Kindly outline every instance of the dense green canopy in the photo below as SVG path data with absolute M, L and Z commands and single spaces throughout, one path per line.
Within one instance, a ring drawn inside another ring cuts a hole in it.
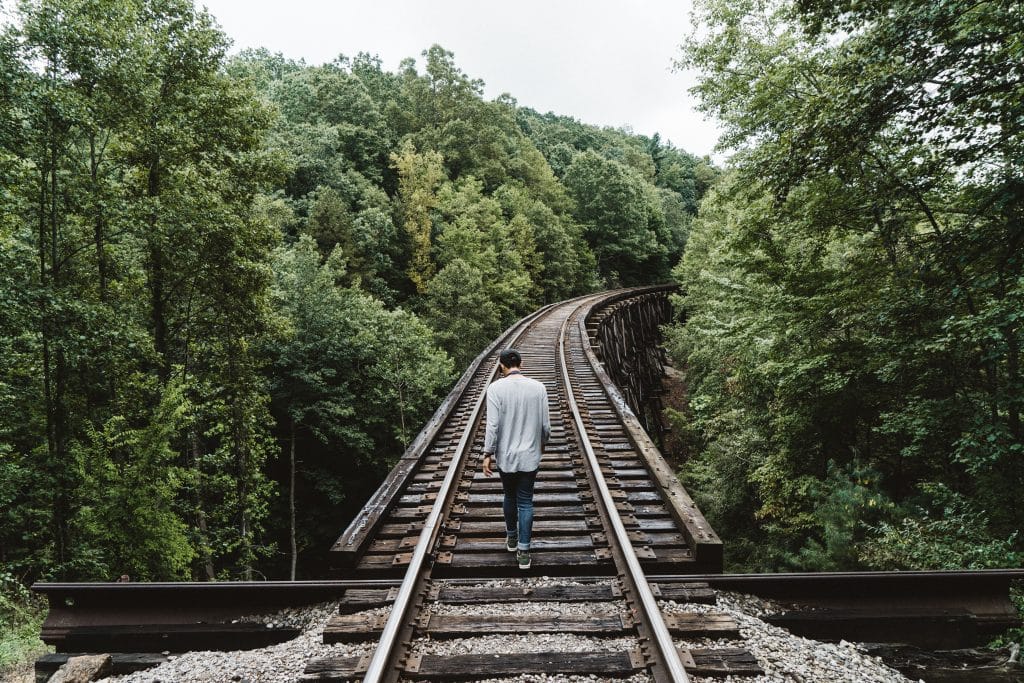
M 675 419 L 688 447 L 682 475 L 726 542 L 735 567 L 832 569 L 1019 565 L 1024 547 L 1024 399 L 1020 342 L 1024 300 L 1024 56 L 1019 3 L 701 0 L 697 10 L 702 33 L 686 42 L 679 64 L 703 74 L 695 92 L 725 127 L 724 146 L 736 151 L 729 174 L 661 140 L 522 108 L 510 96 L 484 100 L 482 83 L 459 70 L 452 54 L 435 45 L 390 73 L 366 53 L 315 66 L 260 50 L 227 57 L 227 38 L 188 0 L 25 0 L 0 37 L 0 578 L 151 579 L 317 576 L 328 544 L 403 450 L 462 367 L 504 327 L 541 304 L 602 287 L 679 279 L 686 322 L 669 330 L 670 351 L 686 375 L 690 403 Z
M 705 199 L 676 275 L 684 286 L 687 323 L 672 332 L 672 354 L 687 367 L 690 409 L 676 421 L 691 440 L 685 479 L 706 506 L 735 566 L 760 569 L 936 568 L 1018 566 L 1024 556 L 1024 428 L 1024 383 L 1020 371 L 1024 292 L 1024 13 L 1019 2 L 854 2 L 702 0 L 698 16 L 707 33 L 687 43 L 680 65 L 699 69 L 702 106 L 725 124 L 724 145 L 739 150 L 731 174 Z
M 609 285 L 666 279 L 680 255 L 698 202 L 715 173 L 708 163 L 660 141 L 522 109 L 509 97 L 485 101 L 480 82 L 459 71 L 452 54 L 435 45 L 391 74 L 366 54 L 314 66 L 257 50 L 227 58 L 228 40 L 190 0 L 24 0 L 0 33 L 0 559 L 0 579 L 156 579 L 318 576 L 330 542 L 405 448 L 464 364 L 512 321 L 543 303 Z

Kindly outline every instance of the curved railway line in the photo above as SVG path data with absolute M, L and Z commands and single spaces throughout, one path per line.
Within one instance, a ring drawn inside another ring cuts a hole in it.
M 543 650 L 485 662 L 491 674 L 552 673 L 631 673 L 647 669 L 656 681 L 689 680 L 670 631 L 678 635 L 736 634 L 736 624 L 722 614 L 677 615 L 667 624 L 644 572 L 689 573 L 720 561 L 720 543 L 644 434 L 625 422 L 631 414 L 619 394 L 611 391 L 590 346 L 586 321 L 596 304 L 665 296 L 664 287 L 588 296 L 544 308 L 512 328 L 479 357 L 428 428 L 419 447 L 409 449 L 410 466 L 400 466 L 332 549 L 347 575 L 358 578 L 404 572 L 404 581 L 394 595 L 363 595 L 374 606 L 390 605 L 390 615 L 382 625 L 379 617 L 341 616 L 325 630 L 325 640 L 376 636 L 379 627 L 379 643 L 370 661 L 334 660 L 311 662 L 306 680 L 396 681 L 403 677 L 436 679 L 465 678 L 481 670 L 480 656 L 432 657 L 415 653 L 414 637 L 451 638 L 481 632 L 574 632 L 607 637 L 635 636 L 637 649 L 579 653 L 570 658 Z M 536 486 L 534 565 L 529 575 L 560 575 L 572 580 L 527 593 L 529 601 L 585 601 L 608 618 L 547 616 L 537 620 L 497 613 L 454 617 L 441 614 L 446 600 L 509 602 L 517 596 L 488 590 L 483 584 L 488 578 L 520 575 L 512 554 L 505 551 L 500 482 L 479 472 L 485 389 L 496 374 L 498 351 L 513 346 L 521 351 L 525 373 L 547 385 L 553 435 L 545 450 Z M 732 652 L 719 656 L 737 663 L 736 671 L 757 672 L 753 658 Z M 665 589 L 688 591 L 684 581 Z
M 295 637 L 291 630 L 237 623 L 237 615 L 326 600 L 336 600 L 340 610 L 324 630 L 323 642 L 377 642 L 371 656 L 313 658 L 295 679 L 307 681 L 468 680 L 525 674 L 595 674 L 606 679 L 642 675 L 656 681 L 689 681 L 688 677 L 760 674 L 757 660 L 744 648 L 691 648 L 686 644 L 703 639 L 741 639 L 732 617 L 714 610 L 714 586 L 758 592 L 757 576 L 731 584 L 721 573 L 722 545 L 630 410 L 641 388 L 617 389 L 605 367 L 630 367 L 631 361 L 602 324 L 626 312 L 634 325 L 657 331 L 669 287 L 647 287 L 595 294 L 545 307 L 510 328 L 474 361 L 377 491 L 329 551 L 337 575 L 333 581 L 253 584 L 40 584 L 35 589 L 50 595 L 51 609 L 42 637 L 63 652 L 121 652 L 123 671 L 151 665 L 169 651 L 257 647 Z M 818 591 L 814 612 L 793 612 L 787 625 L 813 636 L 813 626 L 825 619 L 827 637 L 856 638 L 856 629 L 891 627 L 894 637 L 933 622 L 946 643 L 1003 629 L 1016 619 L 1006 597 L 1008 582 L 1021 574 L 1006 571 L 987 582 L 974 576 L 918 577 L 912 585 L 899 577 L 853 575 L 786 582 L 762 576 L 765 597 L 795 598 Z M 480 473 L 485 390 L 496 374 L 498 352 L 513 345 L 522 353 L 524 372 L 547 386 L 552 430 L 536 480 L 533 568 L 523 573 L 505 547 L 500 482 Z M 425 647 L 434 641 L 520 633 L 526 646 L 515 653 L 440 655 Z M 599 645 L 570 655 L 549 650 L 538 634 L 578 634 Z M 56 667 L 60 655 L 42 659 L 36 670 Z M 907 601 L 901 613 L 893 594 Z M 959 607 L 949 606 L 961 591 Z

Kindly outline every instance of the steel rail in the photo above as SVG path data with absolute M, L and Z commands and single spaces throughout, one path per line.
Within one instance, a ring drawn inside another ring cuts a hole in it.
M 486 358 L 496 351 L 501 344 L 518 330 L 528 325 L 559 303 L 555 302 L 544 306 L 512 324 L 472 360 L 444 400 L 400 458 L 399 463 L 411 461 L 420 462 L 428 447 L 438 436 L 443 425 L 455 415 L 457 404 L 470 388 L 473 378 Z M 408 476 L 392 482 L 390 475 L 381 486 L 373 493 L 361 512 L 357 515 L 335 543 L 332 550 L 364 547 L 370 540 L 369 535 L 360 541 L 357 537 L 363 535 L 367 526 L 374 526 L 365 515 L 369 512 L 388 509 L 392 505 L 395 493 L 409 483 Z
M 670 678 L 674 683 L 689 683 L 689 679 L 650 587 L 646 576 L 634 550 L 626 529 L 617 511 L 609 488 L 601 470 L 599 461 L 591 443 L 577 402 L 572 387 L 565 347 L 568 325 L 573 315 L 569 315 L 564 322 L 559 337 L 559 358 L 568 401 L 592 475 L 600 493 L 601 499 L 629 572 L 629 576 L 639 599 L 648 628 L 652 631 L 653 641 Z M 584 337 L 583 344 L 588 343 Z
M 469 447 L 486 395 L 486 384 L 476 398 L 474 405 L 433 504 L 421 532 L 409 564 L 376 648 L 363 678 L 364 683 L 381 683 L 389 665 L 399 632 L 405 620 L 416 586 L 420 579 L 429 550 L 433 548 L 441 527 L 439 523 L 447 506 L 449 495 L 463 459 L 469 451 Z M 520 321 L 506 332 L 500 339 L 519 339 L 534 323 L 553 309 L 556 304 L 551 304 Z M 490 371 L 491 377 L 497 370 L 498 364 L 495 360 Z M 590 295 L 578 298 L 581 302 L 594 296 Z M 492 347 L 497 349 L 497 341 Z

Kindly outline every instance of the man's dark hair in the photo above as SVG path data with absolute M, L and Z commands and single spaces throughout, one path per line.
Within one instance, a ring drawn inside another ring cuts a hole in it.
M 518 368 L 521 364 L 521 357 L 518 351 L 514 349 L 507 349 L 502 351 L 499 358 L 502 365 L 503 365 L 507 368 Z

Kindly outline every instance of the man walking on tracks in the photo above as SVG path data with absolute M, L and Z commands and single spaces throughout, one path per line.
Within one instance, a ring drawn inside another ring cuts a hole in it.
M 543 449 L 550 436 L 550 421 L 546 388 L 541 382 L 523 375 L 521 371 L 521 356 L 515 349 L 506 349 L 499 356 L 499 369 L 503 377 L 490 385 L 487 390 L 487 412 L 483 467 L 483 474 L 491 477 L 495 464 L 501 479 L 504 493 L 503 508 L 507 537 L 506 547 L 511 552 L 516 552 L 519 569 L 529 569 L 531 565 L 530 550 L 533 519 L 533 491 Z

